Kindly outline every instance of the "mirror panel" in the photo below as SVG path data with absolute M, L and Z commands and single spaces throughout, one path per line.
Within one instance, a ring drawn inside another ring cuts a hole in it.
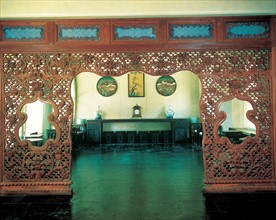
M 234 144 L 240 144 L 244 141 L 246 137 L 250 136 L 254 137 L 256 134 L 256 128 L 255 124 L 250 121 L 247 116 L 250 111 L 254 111 L 252 105 L 247 101 L 245 101 L 235 98 L 234 99 L 224 102 L 220 105 L 219 110 L 220 112 L 224 112 L 226 117 L 224 121 L 220 125 L 218 129 L 218 135 L 221 137 L 227 137 L 233 145 Z
M 43 146 L 48 139 L 52 139 L 55 140 L 56 138 L 56 131 L 55 127 L 51 124 L 48 118 L 50 114 L 54 113 L 54 111 L 52 105 L 48 103 L 40 101 L 41 100 L 37 100 L 34 102 L 25 104 L 21 109 L 21 113 L 24 117 L 24 121 L 22 125 L 20 126 L 19 131 L 19 137 L 21 141 L 26 140 L 30 141 L 33 146 L 39 147 Z

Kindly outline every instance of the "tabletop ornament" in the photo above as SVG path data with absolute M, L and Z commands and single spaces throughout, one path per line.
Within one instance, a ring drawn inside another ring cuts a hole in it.
M 102 119 L 104 114 L 102 110 L 100 109 L 100 105 L 98 105 L 98 109 L 96 110 L 94 114 L 95 118 L 95 119 L 100 120 Z
M 171 105 L 170 104 L 165 112 L 167 120 L 168 119 L 173 119 L 175 113 L 174 112 L 172 109 Z

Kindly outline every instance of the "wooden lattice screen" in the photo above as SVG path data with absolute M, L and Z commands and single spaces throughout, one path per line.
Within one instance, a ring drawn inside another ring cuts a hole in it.
M 101 76 L 119 76 L 131 71 L 142 71 L 153 76 L 169 75 L 181 70 L 190 70 L 198 76 L 201 82 L 202 90 L 200 106 L 203 129 L 203 141 L 202 145 L 205 179 L 204 192 L 224 192 L 267 191 L 276 189 L 275 170 L 275 156 L 276 120 L 274 116 L 276 111 L 276 18 L 271 16 L 249 17 L 182 18 L 122 19 L 84 19 L 0 21 L 0 73 L 1 79 L 0 88 L 1 92 L 0 115 L 1 119 L 0 132 L 0 195 L 13 194 L 71 194 L 71 166 L 72 154 L 71 129 L 73 117 L 73 102 L 71 96 L 71 82 L 76 75 L 86 71 L 95 73 Z M 19 129 L 26 120 L 26 114 L 21 112 L 21 107 L 38 100 L 50 104 L 55 111 L 48 116 L 48 120 L 56 129 L 56 140 L 49 139 L 42 147 L 35 147 L 28 141 L 19 139 Z M 256 125 L 256 136 L 248 137 L 240 144 L 232 144 L 228 138 L 218 136 L 219 127 L 225 119 L 225 113 L 219 110 L 220 104 L 235 98 L 249 102 L 254 108 L 247 112 L 247 118 Z
M 271 49 L 247 49 L 245 50 L 194 50 L 166 52 L 142 52 L 78 53 L 54 53 L 50 52 L 38 53 L 7 53 L 3 54 L 2 98 L 3 102 L 2 135 L 3 151 L 2 171 L 0 179 L 0 193 L 39 193 L 70 194 L 72 145 L 70 135 L 73 116 L 73 105 L 70 88 L 73 78 L 81 72 L 88 71 L 96 73 L 102 76 L 116 76 L 124 74 L 132 70 L 142 71 L 152 75 L 167 75 L 182 70 L 189 70 L 198 75 L 202 85 L 202 93 L 200 105 L 204 136 L 203 141 L 203 150 L 205 177 L 205 191 L 237 191 L 245 187 L 254 190 L 263 189 L 261 190 L 272 189 L 275 180 L 273 150 L 271 87 L 270 64 Z M 19 126 L 24 122 L 25 117 L 19 113 L 19 109 L 31 100 L 43 100 L 51 103 L 57 111 L 55 114 L 50 115 L 50 120 L 57 125 L 57 137 L 55 141 L 49 141 L 42 147 L 34 147 L 29 142 L 20 140 L 18 133 Z M 256 137 L 248 137 L 241 145 L 234 145 L 227 139 L 218 137 L 218 127 L 223 120 L 224 115 L 218 110 L 219 104 L 234 97 L 250 102 L 254 108 L 250 113 L 249 117 L 256 124 L 257 130 Z

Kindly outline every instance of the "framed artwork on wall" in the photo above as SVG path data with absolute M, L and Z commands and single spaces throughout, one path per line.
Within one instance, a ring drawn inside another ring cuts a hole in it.
M 137 71 L 133 71 L 128 74 L 128 96 L 131 97 L 143 97 L 145 96 L 144 85 L 144 73 L 142 72 Z
M 159 94 L 165 96 L 169 96 L 173 94 L 175 92 L 177 84 L 174 78 L 170 76 L 162 76 L 157 80 L 156 85 L 156 89 Z
M 100 95 L 107 97 L 111 96 L 115 94 L 117 90 L 117 84 L 116 80 L 112 77 L 108 76 L 103 76 L 105 77 L 100 78 L 97 83 L 97 91 L 98 91 Z

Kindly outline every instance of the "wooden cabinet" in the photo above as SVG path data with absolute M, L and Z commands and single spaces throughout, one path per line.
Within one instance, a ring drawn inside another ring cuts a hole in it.
M 102 139 L 102 124 L 101 120 L 87 120 L 87 141 L 91 143 L 101 143 Z
M 115 119 L 93 120 L 87 120 L 87 141 L 91 143 L 106 143 L 105 138 L 105 133 L 107 133 L 103 131 L 103 123 L 124 123 L 135 122 L 139 123 L 143 122 L 152 123 L 160 123 L 160 122 L 169 124 L 170 130 L 166 131 L 155 131 L 155 136 L 158 135 L 160 136 L 159 143 L 165 142 L 176 143 L 183 143 L 188 141 L 190 137 L 189 120 L 184 118 L 182 119 Z M 148 138 L 144 139 L 145 141 L 150 142 L 155 139 L 149 135 L 153 133 L 152 130 L 147 131 L 137 131 L 137 137 L 132 139 L 137 139 L 140 144 L 142 139 L 138 137 L 143 134 L 139 134 L 143 132 L 148 132 Z M 129 131 L 124 132 L 125 136 L 123 139 L 127 142 L 129 133 Z M 114 131 L 114 136 L 121 131 Z M 164 136 L 168 136 L 168 139 L 161 138 Z M 112 140 L 117 140 L 116 137 L 113 138 L 111 137 Z M 108 134 L 111 135 L 113 134 Z
M 173 137 L 174 142 L 181 143 L 186 142 L 188 141 L 190 137 L 189 133 L 189 120 L 187 119 L 173 119 L 172 126 Z
M 190 128 L 191 126 L 191 140 L 192 144 L 201 146 L 202 138 L 203 134 L 202 129 L 202 124 L 200 123 L 191 123 Z

